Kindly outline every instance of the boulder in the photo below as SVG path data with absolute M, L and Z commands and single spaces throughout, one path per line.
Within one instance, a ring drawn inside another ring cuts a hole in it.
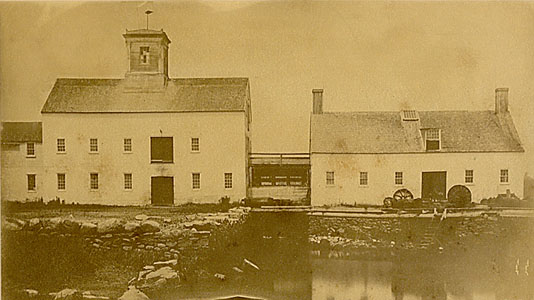
M 146 220 L 141 223 L 140 230 L 143 233 L 159 232 L 160 230 L 160 225 L 158 222 L 150 220 Z
M 60 230 L 61 224 L 62 224 L 62 220 L 60 217 L 56 217 L 48 220 L 46 225 L 46 229 L 53 232 Z
M 140 224 L 136 222 L 127 222 L 124 226 L 125 231 L 130 232 L 135 232 L 140 228 Z
M 6 220 L 2 220 L 2 230 L 4 230 L 17 231 L 22 229 L 22 226 L 17 223 Z
M 161 268 L 146 275 L 145 279 L 148 281 L 153 280 L 157 280 L 161 278 L 167 279 L 171 279 L 178 278 L 178 273 L 168 266 Z
M 37 298 L 37 297 L 39 294 L 37 290 L 29 289 L 25 289 L 24 288 L 23 293 L 26 297 L 27 298 Z
M 80 233 L 85 234 L 93 234 L 97 232 L 97 225 L 89 222 L 85 222 L 81 224 L 80 229 Z
M 149 217 L 148 216 L 143 214 L 138 214 L 140 215 L 136 215 L 135 218 L 135 219 L 140 221 L 144 221 L 148 220 Z
M 37 231 L 42 228 L 42 224 L 43 225 L 40 219 L 38 218 L 33 218 L 29 220 L 27 224 L 27 229 L 33 231 Z
M 62 223 L 63 230 L 66 232 L 72 233 L 76 233 L 80 229 L 80 225 L 76 220 L 70 219 L 64 219 Z
M 119 300 L 150 300 L 147 295 L 140 291 L 134 286 L 130 286 L 128 290 L 122 296 L 117 299 Z
M 69 288 L 62 290 L 59 292 L 55 294 L 54 300 L 81 300 L 83 299 L 82 295 L 78 290 L 74 289 L 67 289 Z
M 124 229 L 122 224 L 121 221 L 115 218 L 111 218 L 102 221 L 98 223 L 97 228 L 97 232 L 101 234 L 117 233 L 122 231 Z
M 173 260 L 163 261 L 154 262 L 153 265 L 156 266 L 164 266 L 171 265 L 175 265 L 179 262 L 175 259 L 171 259 Z

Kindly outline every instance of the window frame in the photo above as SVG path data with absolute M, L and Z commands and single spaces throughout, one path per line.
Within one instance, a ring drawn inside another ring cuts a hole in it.
M 58 137 L 56 140 L 56 153 L 59 154 L 65 154 L 66 152 L 66 139 L 62 137 Z M 62 141 L 63 145 L 62 144 L 63 149 L 61 152 L 60 148 L 60 141 Z
M 139 46 L 139 64 L 142 65 L 150 65 L 150 46 L 143 45 L 145 46 Z M 143 50 L 143 49 L 147 49 L 147 54 L 145 57 Z M 143 60 L 146 56 L 146 61 L 143 61 Z
M 200 190 L 201 188 L 201 173 L 199 172 L 195 172 L 191 173 L 191 186 L 192 190 Z M 195 177 L 199 176 L 198 177 L 198 178 Z
M 509 184 L 510 182 L 510 174 L 509 169 L 500 169 L 500 173 L 499 171 L 500 176 L 499 180 L 500 184 Z M 503 172 L 504 170 L 505 174 L 503 174 Z M 505 179 L 505 181 L 502 180 Z
M 99 174 L 96 172 L 91 172 L 90 175 L 90 190 L 93 191 L 98 191 L 99 189 Z M 93 180 L 96 178 L 96 181 Z
M 464 183 L 467 184 L 474 184 L 474 170 L 472 169 L 466 169 L 464 172 Z
M 369 185 L 369 175 L 367 171 L 360 171 L 359 174 L 359 186 L 360 186 L 364 187 Z M 364 175 L 366 176 L 363 176 Z
M 333 171 L 326 171 L 325 176 L 325 180 L 326 186 L 334 186 L 335 184 L 335 172 Z
M 404 172 L 402 171 L 395 171 L 394 176 L 394 181 L 395 185 L 399 186 L 403 186 L 404 184 Z M 401 176 L 398 176 L 399 175 Z
M 133 151 L 133 143 L 132 138 L 123 138 L 123 153 L 132 153 Z M 129 149 L 128 151 L 127 147 L 128 145 Z M 129 141 L 129 144 L 126 142 Z
M 441 129 L 437 128 L 429 128 L 425 129 L 425 140 L 424 138 L 425 144 L 425 151 L 432 152 L 441 151 Z M 428 146 L 428 142 L 430 141 L 437 141 L 438 143 L 438 148 L 436 149 L 429 149 Z M 432 131 L 432 133 L 437 132 L 437 137 L 429 137 L 429 133 L 431 133 Z
M 27 192 L 36 192 L 37 188 L 36 181 L 36 174 L 34 173 L 27 173 Z M 33 178 L 33 187 L 31 190 L 30 185 L 30 178 Z
M 233 189 L 233 173 L 229 172 L 225 172 L 227 173 L 224 173 L 224 188 L 227 189 Z
M 26 142 L 26 157 L 29 158 L 34 158 L 36 157 L 35 146 L 35 142 Z M 30 154 L 30 149 L 29 145 L 32 145 L 31 149 L 31 153 Z
M 99 153 L 99 149 L 98 138 L 90 138 L 89 141 L 89 153 Z M 95 142 L 95 144 L 92 143 Z M 96 148 L 93 148 L 94 147 Z
M 164 137 L 150 137 L 150 163 L 153 164 L 170 164 L 174 163 L 174 138 L 171 136 L 168 136 Z M 158 160 L 153 158 L 153 139 L 170 139 L 171 143 L 170 144 L 171 147 L 170 152 L 171 156 L 171 160 L 162 160 L 164 159 Z
M 66 191 L 66 173 L 56 173 L 57 183 L 56 188 L 57 186 L 57 191 Z M 62 182 L 60 179 L 62 176 Z
M 123 173 L 123 189 L 126 191 L 132 191 L 133 189 L 133 174 L 131 173 Z M 129 180 L 128 178 L 129 176 Z
M 200 151 L 200 138 L 198 137 L 191 137 L 191 149 L 190 149 L 192 153 L 199 153 Z

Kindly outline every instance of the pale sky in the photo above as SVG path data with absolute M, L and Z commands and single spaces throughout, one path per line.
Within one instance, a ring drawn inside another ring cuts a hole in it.
M 489 110 L 494 108 L 494 90 L 498 87 L 510 87 L 510 109 L 527 152 L 529 172 L 534 175 L 534 24 L 534 2 L 345 2 L 291 1 L 287 2 L 253 1 L 229 2 L 188 1 L 184 2 L 90 2 L 0 3 L 0 72 L 1 120 L 6 121 L 39 120 L 41 108 L 57 77 L 122 78 L 126 70 L 126 51 L 122 34 L 127 29 L 145 27 L 144 9 L 151 8 L 150 25 L 152 29 L 164 29 L 170 38 L 169 67 L 170 77 L 246 77 L 250 78 L 253 115 L 252 140 L 254 152 L 308 152 L 309 117 L 313 88 L 324 88 L 324 111 L 354 111 L 415 109 L 420 110 Z

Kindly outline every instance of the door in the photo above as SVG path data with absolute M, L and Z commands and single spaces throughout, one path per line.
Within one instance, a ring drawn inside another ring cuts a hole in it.
M 174 201 L 174 186 L 173 177 L 165 177 L 162 176 L 158 177 L 151 177 L 151 201 L 152 205 L 173 205 Z
M 446 199 L 446 172 L 442 171 L 443 172 L 422 172 L 422 194 L 421 198 L 423 199 L 442 200 Z

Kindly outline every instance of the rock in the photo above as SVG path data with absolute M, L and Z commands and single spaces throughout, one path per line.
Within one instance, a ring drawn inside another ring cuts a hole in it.
M 89 222 L 83 222 L 80 226 L 80 233 L 83 234 L 93 234 L 97 232 L 97 225 L 94 224 Z
M 67 289 L 69 288 L 62 290 L 59 292 L 55 294 L 54 300 L 79 300 L 83 299 L 82 295 L 78 290 L 74 289 Z
M 151 270 L 149 271 L 155 270 L 155 266 L 151 265 L 147 265 L 142 268 L 145 270 Z
M 144 277 L 144 276 L 152 272 L 152 270 L 143 270 L 138 273 L 138 279 L 137 277 L 138 281 L 139 281 L 145 278 Z
M 62 221 L 60 217 L 56 217 L 48 220 L 48 224 L 47 228 L 52 231 L 57 231 L 61 225 Z
M 175 259 L 171 259 L 173 260 L 163 261 L 154 262 L 153 265 L 156 266 L 162 266 L 171 265 L 175 265 L 179 262 Z
M 158 243 L 157 246 L 157 247 L 162 248 L 166 248 L 166 245 L 162 243 Z
M 115 218 L 111 218 L 102 221 L 98 223 L 97 230 L 97 232 L 103 234 L 116 233 L 120 232 L 124 229 L 122 225 L 121 221 Z
M 62 223 L 62 229 L 66 232 L 72 233 L 76 233 L 80 228 L 80 224 L 77 221 L 69 219 L 65 219 Z
M 23 292 L 27 298 L 34 298 L 38 296 L 39 294 L 40 293 L 36 290 L 30 289 L 24 289 Z
M 223 274 L 218 273 L 214 274 L 214 277 L 222 281 L 223 281 L 227 278 L 226 277 L 224 274 Z
M 177 244 L 177 242 L 172 242 L 168 241 L 170 242 L 166 242 L 166 246 L 170 248 L 175 247 Z
M 164 285 L 167 281 L 165 278 L 161 278 L 157 280 L 150 286 L 155 287 L 160 287 Z
M 171 279 L 177 278 L 178 276 L 177 272 L 172 269 L 171 267 L 167 266 L 161 268 L 146 275 L 145 279 L 148 281 L 149 280 L 156 280 L 160 278 Z
M 166 223 L 171 223 L 172 222 L 171 218 L 165 218 L 162 220 Z
M 28 221 L 27 226 L 28 230 L 35 231 L 37 231 L 42 228 L 42 224 L 43 225 L 40 219 L 38 218 L 33 218 Z
M 135 218 L 135 219 L 140 221 L 144 221 L 148 220 L 149 217 L 148 216 L 143 214 L 138 214 L 140 215 L 136 215 Z
M 21 227 L 18 223 L 8 221 L 6 220 L 2 220 L 2 230 L 17 231 L 22 229 L 22 225 Z
M 117 299 L 119 300 L 150 300 L 147 295 L 140 291 L 134 286 L 130 286 L 128 290 L 122 296 Z
M 100 245 L 96 243 L 93 243 L 92 246 L 96 248 L 100 248 Z
M 125 231 L 129 232 L 133 232 L 137 231 L 140 227 L 140 224 L 136 222 L 127 222 L 124 226 Z
M 150 245 L 147 245 L 145 248 L 145 249 L 150 250 L 154 249 L 154 246 Z
M 121 248 L 125 251 L 129 251 L 132 250 L 132 246 L 124 246 Z
M 111 234 L 105 234 L 107 235 L 103 235 L 102 238 L 107 239 L 111 238 L 114 236 Z
M 140 231 L 144 233 L 159 232 L 160 230 L 160 225 L 158 222 L 150 220 L 147 220 L 142 222 L 140 227 Z

